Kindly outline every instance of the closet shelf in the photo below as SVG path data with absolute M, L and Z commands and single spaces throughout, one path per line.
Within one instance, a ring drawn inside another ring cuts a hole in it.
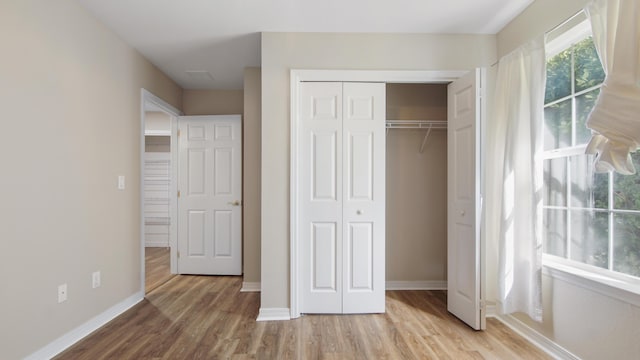
M 423 140 L 420 147 L 420 153 L 423 153 L 426 144 L 430 134 L 432 130 L 447 129 L 447 120 L 387 120 L 386 125 L 387 133 L 389 129 L 423 129 L 427 130 L 427 131 Z
M 386 120 L 386 128 L 389 129 L 447 129 L 447 120 Z

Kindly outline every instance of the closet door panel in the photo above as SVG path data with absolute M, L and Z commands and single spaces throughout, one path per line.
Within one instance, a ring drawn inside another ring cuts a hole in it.
M 338 171 L 337 166 L 337 131 L 331 131 L 329 132 L 312 132 L 310 136 L 311 138 L 311 150 L 312 158 L 310 159 L 312 164 L 310 180 L 312 181 L 311 187 L 312 189 L 312 201 L 338 201 L 337 190 L 337 175 Z
M 311 292 L 326 292 L 335 293 L 338 291 L 337 286 L 337 263 L 336 259 L 337 243 L 337 223 L 312 223 L 311 248 L 312 248 L 310 261 L 311 265 Z
M 348 280 L 347 284 L 349 292 L 373 292 L 372 278 L 373 272 L 373 223 L 350 223 L 348 226 L 348 251 L 347 255 L 348 259 L 347 276 Z
M 480 205 L 480 142 L 481 104 L 480 92 L 481 72 L 477 69 L 448 85 L 448 182 L 448 251 L 448 289 L 447 304 L 449 311 L 476 330 L 485 328 L 484 313 L 481 304 L 481 284 Z
M 348 194 L 349 200 L 356 200 L 373 201 L 373 192 L 374 176 L 373 171 L 374 141 L 374 132 L 361 132 L 359 133 L 349 133 L 348 152 L 349 153 L 347 177 L 348 183 Z
M 299 97 L 299 148 L 301 152 L 299 172 L 299 232 L 301 275 L 300 306 L 302 313 L 342 313 L 342 269 L 341 265 L 342 253 L 342 159 L 340 155 L 342 151 L 342 83 L 301 83 Z
M 355 120 L 375 121 L 374 111 L 374 107 L 376 104 L 375 94 L 360 94 L 352 93 L 347 95 L 346 94 L 347 102 L 347 110 L 345 118 L 346 121 Z M 354 85 L 356 87 L 363 87 L 369 84 L 357 84 L 349 83 L 348 86 Z
M 343 87 L 345 104 L 343 124 L 343 163 L 345 186 L 343 190 L 343 251 L 345 255 L 343 261 L 345 288 L 343 298 L 343 313 L 375 313 L 384 312 L 385 298 L 385 195 L 385 83 L 344 83 Z

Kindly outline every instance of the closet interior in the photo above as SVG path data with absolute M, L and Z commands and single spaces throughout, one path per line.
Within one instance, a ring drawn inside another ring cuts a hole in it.
M 447 266 L 447 84 L 427 84 L 387 83 L 386 88 L 386 272 L 387 288 L 446 288 Z

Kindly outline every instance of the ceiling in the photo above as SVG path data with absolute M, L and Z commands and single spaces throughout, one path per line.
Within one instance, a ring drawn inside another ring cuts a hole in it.
M 241 89 L 243 85 L 243 69 L 248 66 L 260 66 L 260 32 L 363 32 L 386 33 L 451 33 L 494 34 L 535 0 L 245 0 L 76 0 L 185 89 Z

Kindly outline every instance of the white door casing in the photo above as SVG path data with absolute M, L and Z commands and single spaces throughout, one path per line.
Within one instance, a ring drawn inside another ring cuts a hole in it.
M 301 261 L 301 313 L 367 313 L 384 312 L 385 257 L 384 252 L 385 222 L 384 218 L 385 200 L 385 138 L 384 128 L 385 106 L 385 86 L 380 83 L 313 82 L 300 84 L 299 101 L 300 177 L 300 219 L 299 234 Z
M 481 106 L 480 89 L 482 71 L 478 69 L 449 84 L 448 89 L 448 250 L 448 310 L 474 329 L 479 330 L 485 328 L 484 313 L 481 304 L 481 282 L 480 203 L 480 142 Z
M 140 174 L 140 209 L 141 219 L 144 219 L 145 207 L 144 191 L 145 187 L 144 182 L 145 133 L 146 113 L 150 109 L 162 111 L 170 117 L 171 129 L 171 141 L 170 179 L 169 201 L 170 205 L 169 212 L 170 221 L 169 230 L 170 262 L 170 272 L 173 274 L 177 273 L 177 232 L 176 228 L 177 208 L 177 153 L 175 150 L 177 147 L 177 118 L 181 112 L 160 98 L 143 88 L 140 93 L 141 98 L 140 117 L 141 121 L 140 128 L 140 161 L 141 165 Z M 146 242 L 144 221 L 141 221 L 140 228 L 140 240 L 141 238 L 140 251 L 141 261 L 140 276 L 141 292 L 145 291 L 146 276 L 145 271 L 145 242 Z
M 220 115 L 216 116 L 183 116 L 178 118 L 178 218 L 178 273 L 185 274 L 218 275 L 242 275 L 241 233 L 242 203 L 242 177 L 241 170 L 242 166 L 241 119 L 240 115 Z

